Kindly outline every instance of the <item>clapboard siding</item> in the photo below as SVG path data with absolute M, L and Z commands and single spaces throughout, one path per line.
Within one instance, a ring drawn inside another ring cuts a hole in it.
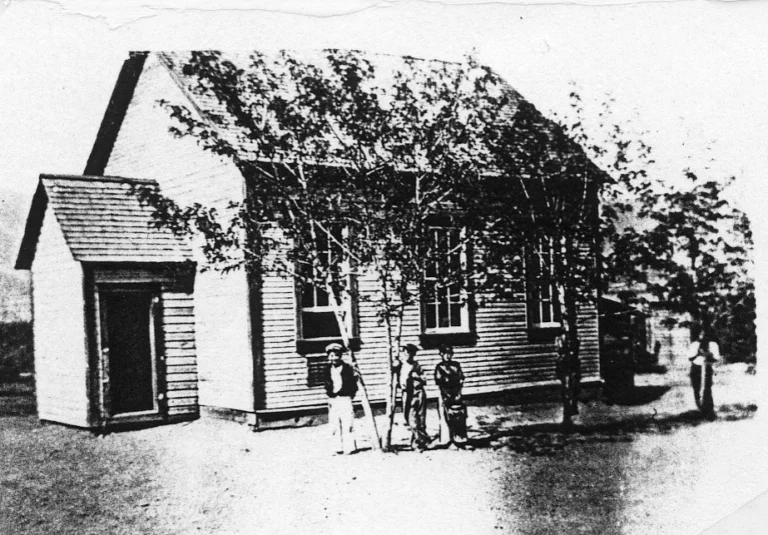
M 194 299 L 191 287 L 185 288 L 179 288 L 172 285 L 164 285 L 161 298 L 163 315 L 162 320 L 164 343 L 165 365 L 165 380 L 168 398 L 183 398 L 183 403 L 168 404 L 168 416 L 198 415 L 198 378 L 196 356 L 196 349 L 194 344 L 195 330 L 195 320 Z M 185 334 L 193 340 L 188 344 L 178 340 L 169 340 L 168 336 L 171 332 L 178 334 Z M 172 332 L 169 327 L 175 327 Z M 183 323 L 178 322 L 183 319 Z
M 200 372 L 200 404 L 249 412 L 254 412 L 254 363 L 250 334 L 251 330 L 248 297 L 248 285 L 244 272 L 240 270 L 226 274 L 210 271 L 198 273 L 195 287 L 196 326 Z
M 189 311 L 179 309 L 163 319 L 168 356 L 185 360 L 172 375 L 179 375 L 179 385 L 190 383 L 190 359 L 197 355 L 200 404 L 249 412 L 259 409 L 294 409 L 319 405 L 327 401 L 322 388 L 308 388 L 308 360 L 296 351 L 296 310 L 294 280 L 271 274 L 261 280 L 258 316 L 251 318 L 248 278 L 241 270 L 224 275 L 208 271 L 197 274 L 194 297 L 194 332 L 190 332 Z M 217 207 L 223 212 L 229 202 L 243 200 L 243 178 L 231 161 L 202 150 L 192 138 L 174 138 L 168 129 L 174 123 L 156 101 L 161 98 L 172 103 L 190 103 L 178 83 L 179 72 L 172 74 L 157 54 L 149 54 L 109 158 L 104 173 L 157 180 L 162 192 L 182 205 L 194 203 Z M 510 302 L 490 302 L 474 314 L 478 338 L 474 346 L 456 348 L 456 356 L 467 372 L 467 394 L 498 391 L 520 385 L 543 384 L 554 380 L 554 344 L 529 342 L 525 303 L 522 295 Z M 362 345 L 357 357 L 372 399 L 385 399 L 389 380 L 386 332 L 371 301 L 377 290 L 375 277 L 362 275 L 358 281 L 361 297 L 358 307 L 357 324 Z M 597 313 L 590 307 L 581 314 L 583 368 L 585 379 L 598 375 L 597 340 Z M 415 307 L 407 311 L 403 327 L 403 340 L 417 342 L 421 333 L 419 310 Z M 430 376 L 438 360 L 436 350 L 427 350 L 418 356 Z M 182 402 L 175 387 L 169 390 L 169 407 Z M 205 266 L 198 247 L 196 258 L 199 266 Z M 105 234 L 106 241 L 113 245 L 115 236 Z M 429 394 L 436 394 L 431 384 Z
M 229 202 L 243 200 L 243 178 L 231 161 L 213 155 L 203 150 L 191 138 L 175 138 L 168 130 L 172 123 L 167 111 L 158 106 L 157 100 L 161 98 L 176 103 L 187 103 L 187 98 L 155 55 L 151 55 L 146 62 L 106 167 L 105 174 L 155 179 L 164 194 L 182 205 L 200 204 L 217 208 L 223 214 Z M 253 359 L 247 280 L 242 270 L 222 276 L 214 271 L 203 271 L 196 276 L 194 297 L 195 335 L 198 363 L 200 404 L 251 412 L 254 410 Z M 187 323 L 168 319 L 166 327 L 166 340 L 173 343 L 169 350 L 180 350 L 182 344 L 193 339 Z M 205 259 L 197 246 L 195 259 L 200 267 L 205 266 Z
M 174 397 L 175 403 L 168 403 L 168 417 L 194 416 L 198 414 L 198 381 L 195 336 L 195 314 L 192 279 L 179 266 L 173 267 L 169 265 L 152 267 L 118 265 L 106 266 L 94 267 L 94 280 L 97 289 L 99 284 L 156 284 L 160 286 L 161 315 L 159 322 L 161 327 L 162 347 L 165 360 L 165 394 L 169 400 Z
M 468 395 L 495 392 L 517 387 L 552 383 L 555 379 L 555 349 L 553 343 L 539 343 L 528 341 L 526 305 L 522 294 L 509 302 L 486 300 L 487 304 L 474 312 L 478 339 L 476 345 L 455 348 L 456 359 L 462 364 L 466 374 L 465 391 Z M 272 275 L 265 277 L 262 288 L 264 340 L 265 408 L 273 410 L 298 408 L 322 405 L 327 400 L 322 387 L 307 387 L 307 359 L 296 352 L 296 307 L 293 279 Z M 361 341 L 361 349 L 356 356 L 372 401 L 386 400 L 389 384 L 386 330 L 379 320 L 372 301 L 378 289 L 375 277 L 368 275 L 358 278 L 360 298 L 357 322 Z M 593 305 L 583 305 L 579 317 L 579 327 L 582 340 L 582 370 L 584 379 L 596 379 L 599 373 L 598 354 L 597 312 Z M 406 311 L 403 323 L 403 341 L 419 343 L 420 317 L 418 308 L 412 307 Z M 432 379 L 439 356 L 436 350 L 422 350 L 417 357 L 427 372 L 429 396 L 438 395 Z
M 84 427 L 88 426 L 88 398 L 87 391 L 88 369 L 85 336 L 85 314 L 83 300 L 83 271 L 81 265 L 75 261 L 65 242 L 64 236 L 52 212 L 48 209 L 44 216 L 32 272 L 34 322 L 33 326 L 34 338 L 37 406 L 40 419 Z

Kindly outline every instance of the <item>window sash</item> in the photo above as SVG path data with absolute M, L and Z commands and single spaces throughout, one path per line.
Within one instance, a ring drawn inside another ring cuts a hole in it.
M 550 327 L 559 326 L 561 322 L 561 314 L 555 298 L 557 289 L 553 281 L 553 268 L 554 245 L 551 239 L 547 238 L 539 241 L 532 249 L 528 264 L 528 296 L 529 324 L 533 327 Z
M 451 332 L 469 332 L 469 316 L 467 302 L 467 293 L 457 281 L 445 286 L 439 286 L 440 279 L 451 272 L 455 273 L 466 267 L 466 245 L 461 243 L 463 236 L 463 231 L 452 227 L 434 226 L 428 228 L 432 241 L 432 246 L 435 251 L 445 251 L 447 258 L 441 259 L 437 253 L 434 259 L 427 264 L 423 280 L 424 288 L 422 303 L 423 332 L 428 333 Z
M 331 302 L 332 297 L 326 289 L 312 284 L 302 284 L 297 292 L 298 304 L 298 339 L 309 340 L 337 339 L 342 336 L 336 318 L 334 308 Z M 318 250 L 319 261 L 324 267 L 336 263 L 340 271 L 349 273 L 349 262 L 346 258 L 341 247 L 323 233 L 319 237 Z M 343 299 L 341 305 L 350 335 L 353 324 L 352 312 L 353 308 L 350 299 Z M 347 237 L 347 229 L 339 226 L 331 229 L 335 239 L 341 242 Z M 352 277 L 350 273 L 347 284 L 352 285 Z

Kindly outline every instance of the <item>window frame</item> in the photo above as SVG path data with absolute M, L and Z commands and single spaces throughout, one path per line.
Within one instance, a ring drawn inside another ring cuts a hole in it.
M 422 339 L 434 339 L 442 337 L 450 337 L 454 335 L 471 335 L 474 331 L 473 318 L 469 307 L 471 293 L 464 284 L 458 293 L 461 305 L 460 312 L 460 324 L 456 326 L 440 327 L 440 301 L 438 300 L 427 303 L 424 298 L 427 294 L 425 287 L 428 282 L 428 276 L 426 270 L 422 278 L 422 297 L 420 301 L 421 329 Z M 427 230 L 431 233 L 440 229 L 447 231 L 458 231 L 459 259 L 461 270 L 466 272 L 470 255 L 470 249 L 466 241 L 466 229 L 438 222 L 427 225 Z M 437 308 L 435 320 L 436 327 L 427 327 L 427 309 L 430 305 Z M 451 296 L 448 295 L 448 320 L 450 324 L 450 316 Z M 458 340 L 455 344 L 461 344 L 463 340 Z
M 557 287 L 551 279 L 548 283 L 549 299 L 542 299 L 541 292 L 543 281 L 537 280 L 542 270 L 542 257 L 538 254 L 543 248 L 543 244 L 546 240 L 549 250 L 548 255 L 549 259 L 548 270 L 551 274 L 554 267 L 554 258 L 556 253 L 555 246 L 551 237 L 544 237 L 537 240 L 534 245 L 528 245 L 525 257 L 526 308 L 527 324 L 529 331 L 547 332 L 559 329 L 562 325 L 562 311 L 555 298 Z M 550 321 L 542 321 L 545 311 L 543 307 L 543 303 L 548 303 Z M 534 262 L 536 262 L 535 273 L 533 270 Z
M 294 280 L 296 324 L 295 328 L 297 351 L 302 354 L 315 353 L 322 353 L 327 344 L 335 342 L 342 343 L 343 339 L 340 333 L 327 336 L 321 336 L 309 338 L 305 337 L 305 314 L 332 314 L 335 322 L 336 320 L 333 306 L 330 301 L 333 297 L 328 293 L 328 305 L 305 307 L 304 302 L 304 292 L 308 290 L 314 291 L 314 299 L 316 303 L 318 291 L 327 292 L 313 285 L 305 283 L 299 280 Z M 343 295 L 341 306 L 344 312 L 352 350 L 358 350 L 360 343 L 357 331 L 357 307 L 351 295 Z M 342 252 L 343 259 L 339 266 L 341 273 L 347 273 L 347 286 L 352 294 L 356 293 L 356 278 L 352 272 L 352 263 L 349 255 Z M 341 233 L 340 241 L 344 241 L 348 236 L 348 227 L 340 226 Z M 332 249 L 323 252 L 330 255 Z M 302 268 L 297 263 L 296 267 L 297 271 Z

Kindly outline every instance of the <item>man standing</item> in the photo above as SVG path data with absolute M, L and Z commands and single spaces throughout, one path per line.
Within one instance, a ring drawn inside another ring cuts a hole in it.
M 342 360 L 343 347 L 337 343 L 332 343 L 325 348 L 329 363 L 326 370 L 325 385 L 329 401 L 329 424 L 331 428 L 333 441 L 336 453 L 352 454 L 355 450 L 355 444 L 353 432 L 354 413 L 352 401 L 357 391 L 357 380 L 352 366 Z
M 694 326 L 695 337 L 689 348 L 689 359 L 691 363 L 690 376 L 696 404 L 703 415 L 709 419 L 714 419 L 715 415 L 712 391 L 713 377 L 713 364 L 719 361 L 721 357 L 718 345 L 714 338 L 714 334 L 711 329 Z

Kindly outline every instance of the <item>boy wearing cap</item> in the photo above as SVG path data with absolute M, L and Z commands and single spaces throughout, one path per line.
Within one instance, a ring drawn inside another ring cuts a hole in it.
M 329 421 L 336 453 L 352 454 L 355 450 L 355 443 L 353 433 L 354 412 L 352 402 L 357 390 L 357 380 L 353 368 L 347 363 L 342 360 L 343 347 L 337 343 L 332 343 L 325 348 L 329 363 L 326 369 L 325 386 L 329 401 Z

